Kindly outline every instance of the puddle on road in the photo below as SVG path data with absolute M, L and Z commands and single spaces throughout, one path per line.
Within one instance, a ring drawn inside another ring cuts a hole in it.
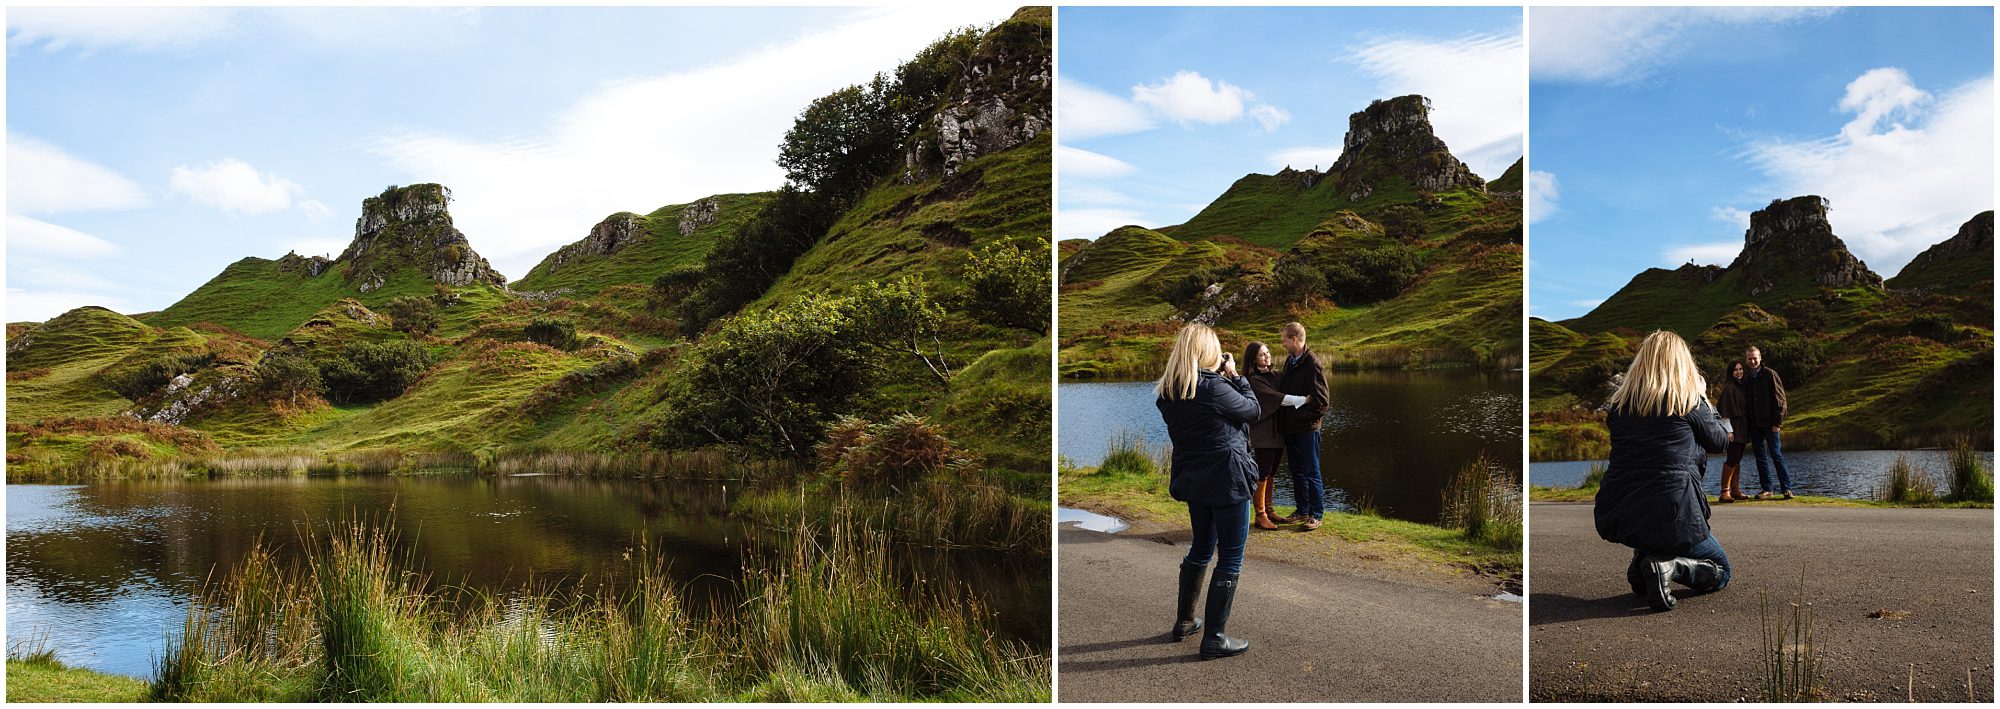
M 1504 591 L 1496 595 L 1489 597 L 1489 599 L 1506 602 L 1521 603 L 1525 600 L 1523 596 Z
M 1108 533 L 1116 533 L 1128 528 L 1128 524 L 1116 518 L 1080 509 L 1059 507 L 1057 521 L 1059 525 L 1072 524 L 1082 529 Z

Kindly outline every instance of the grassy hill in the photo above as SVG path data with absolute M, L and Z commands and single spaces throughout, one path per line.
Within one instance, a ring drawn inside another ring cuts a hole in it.
M 1786 378 L 1790 394 L 1785 443 L 1792 449 L 1935 446 L 1961 436 L 1990 446 L 1992 425 L 1992 360 L 1991 211 L 1974 218 L 1955 237 L 1932 247 L 1933 257 L 1918 260 L 1884 283 L 1860 278 L 1846 285 L 1812 285 L 1815 280 L 1840 282 L 1839 274 L 1859 273 L 1840 258 L 1802 263 L 1781 258 L 1763 258 L 1791 272 L 1792 280 L 1754 288 L 1739 267 L 1687 266 L 1674 270 L 1648 269 L 1588 315 L 1559 323 L 1530 321 L 1531 456 L 1538 461 L 1600 458 L 1608 451 L 1598 408 L 1611 393 L 1641 339 L 1653 329 L 1673 330 L 1688 340 L 1705 375 L 1718 384 L 1724 367 L 1750 345 L 1759 346 L 1767 363 Z M 1809 248 L 1847 254 L 1837 241 Z M 1832 277 L 1817 269 L 1828 262 L 1842 269 Z M 1801 230 L 1812 233 L 1824 225 L 1815 223 Z M 1765 244 L 1749 243 L 1745 255 Z
M 1157 229 L 1126 225 L 1090 242 L 1063 245 L 1059 368 L 1065 378 L 1153 377 L 1182 321 L 1195 320 L 1216 326 L 1229 340 L 1258 339 L 1274 342 L 1283 323 L 1296 320 L 1306 324 L 1317 349 L 1334 354 L 1335 367 L 1503 366 L 1520 360 L 1519 320 L 1521 275 L 1519 162 L 1503 177 L 1516 191 L 1495 191 L 1468 173 L 1456 174 L 1448 190 L 1421 190 L 1416 184 L 1441 179 L 1424 172 L 1447 161 L 1427 157 L 1405 167 L 1402 154 L 1411 144 L 1441 152 L 1424 120 L 1407 138 L 1375 132 L 1377 142 L 1401 143 L 1387 148 L 1365 144 L 1354 149 L 1367 158 L 1347 161 L 1345 173 L 1287 169 L 1275 175 L 1244 176 L 1186 224 Z M 1350 120 L 1363 128 L 1385 104 L 1416 110 L 1420 96 L 1378 103 Z M 1301 271 L 1316 274 L 1303 277 L 1326 287 L 1298 285 Z
M 523 291 L 561 291 L 580 296 L 592 295 L 619 284 L 648 286 L 655 277 L 677 267 L 699 266 L 718 238 L 735 230 L 770 199 L 770 193 L 716 195 L 689 203 L 664 206 L 644 216 L 625 212 L 607 218 L 606 223 L 624 217 L 637 226 L 635 238 L 606 254 L 591 247 L 602 247 L 587 239 L 568 245 L 547 257 L 509 287 Z M 703 215 L 703 208 L 711 205 L 713 211 Z M 689 232 L 682 234 L 682 223 L 688 224 Z

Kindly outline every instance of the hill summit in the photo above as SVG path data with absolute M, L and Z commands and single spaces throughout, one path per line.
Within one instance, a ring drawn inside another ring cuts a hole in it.
M 379 288 L 396 269 L 414 266 L 434 282 L 452 286 L 464 286 L 482 282 L 504 287 L 507 281 L 471 248 L 465 236 L 454 227 L 448 208 L 450 189 L 434 182 L 403 187 L 391 186 L 375 197 L 364 199 L 362 215 L 357 219 L 354 240 L 334 263 L 345 263 L 341 273 L 348 283 L 365 293 Z
M 1775 201 L 1765 208 L 1751 214 L 1743 249 L 1728 269 L 1739 275 L 1739 285 L 1754 297 L 1776 289 L 1790 279 L 1805 278 L 1815 285 L 1832 288 L 1859 286 L 1881 287 L 1884 281 L 1849 251 L 1842 240 L 1834 234 L 1827 218 L 1827 201 L 1818 196 L 1808 195 Z
M 1421 95 L 1408 95 L 1374 102 L 1364 109 L 1350 115 L 1342 153 L 1331 169 L 1339 174 L 1341 190 L 1351 202 L 1364 199 L 1387 177 L 1401 177 L 1416 189 L 1437 192 L 1463 188 L 1484 190 L 1484 180 L 1452 155 L 1444 141 L 1435 135 L 1429 117 L 1431 102 Z

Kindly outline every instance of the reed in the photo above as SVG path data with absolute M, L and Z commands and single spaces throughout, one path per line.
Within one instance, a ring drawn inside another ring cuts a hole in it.
M 1444 492 L 1444 522 L 1446 526 L 1459 529 L 1467 540 L 1481 542 L 1500 548 L 1519 548 L 1522 540 L 1522 498 L 1517 481 L 1483 454 L 1461 468 Z
M 1813 606 L 1805 599 L 1806 574 L 1802 567 L 1798 595 L 1784 608 L 1773 610 L 1768 591 L 1760 591 L 1760 619 L 1762 630 L 1762 646 L 1760 672 L 1762 700 L 1770 702 L 1795 702 L 1816 700 L 1825 696 L 1821 666 L 1824 656 L 1824 632 L 1815 622 Z
M 1884 472 L 1882 481 L 1876 488 L 1874 497 L 1883 501 L 1902 504 L 1926 504 L 1935 502 L 1937 485 L 1927 471 L 1912 464 L 1906 454 L 1900 454 Z
M 1993 478 L 1990 470 L 1980 462 L 1977 452 L 1969 438 L 1960 437 L 1953 439 L 1948 449 L 1950 476 L 1948 483 L 1950 499 L 1955 502 L 1993 502 L 1994 497 Z

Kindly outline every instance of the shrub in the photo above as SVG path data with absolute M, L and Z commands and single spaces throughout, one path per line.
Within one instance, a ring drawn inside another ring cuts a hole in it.
M 213 363 L 214 355 L 210 353 L 186 353 L 163 355 L 143 362 L 133 368 L 107 376 L 106 384 L 114 391 L 128 399 L 136 401 L 161 391 L 176 377 L 189 373 Z
M 861 285 L 848 297 L 845 307 L 860 338 L 866 343 L 882 351 L 915 357 L 926 366 L 940 386 L 949 389 L 952 373 L 944 355 L 941 333 L 945 312 L 928 294 L 924 282 L 917 277 L 904 277 L 890 282 L 870 281 Z
M 1422 240 L 1426 235 L 1426 228 L 1422 211 L 1411 205 L 1399 205 L 1385 210 L 1382 214 L 1380 220 L 1387 236 L 1404 243 L 1411 243 Z
M 297 403 L 304 399 L 325 395 L 325 386 L 321 377 L 319 364 L 312 358 L 304 353 L 294 350 L 275 350 L 265 356 L 257 365 L 257 386 L 259 391 L 270 397 Z
M 395 329 L 410 334 L 426 334 L 436 331 L 440 325 L 436 304 L 433 299 L 410 296 L 403 296 L 390 300 L 383 309 L 392 319 Z
M 975 467 L 971 457 L 954 445 L 940 429 L 921 416 L 904 413 L 876 425 L 851 417 L 844 417 L 830 429 L 826 442 L 819 448 L 819 457 L 823 464 L 831 462 L 848 483 L 866 486 L 902 485 L 916 482 L 941 471 L 951 470 L 963 476 Z
M 1051 266 L 1049 241 L 1039 236 L 1027 250 L 1010 243 L 991 244 L 973 254 L 966 264 L 963 277 L 967 285 L 967 305 L 976 318 L 992 324 L 1024 328 L 1039 333 L 1047 332 L 1049 323 Z
M 654 443 L 670 447 L 695 447 L 712 444 L 745 444 L 762 453 L 795 458 L 810 456 L 836 416 L 851 411 L 861 394 L 870 390 L 870 368 L 843 301 L 826 296 L 810 295 L 767 311 L 748 313 L 726 320 L 696 347 L 691 371 L 675 379 L 665 398 L 667 412 L 654 431 Z
M 524 335 L 533 342 L 564 350 L 572 349 L 578 344 L 575 325 L 570 320 L 555 318 L 538 318 L 524 328 Z
M 1282 260 L 1274 270 L 1274 285 L 1280 293 L 1292 302 L 1302 305 L 1309 305 L 1312 299 L 1320 295 L 1326 290 L 1327 282 L 1325 273 L 1300 260 Z
M 1420 268 L 1421 260 L 1414 248 L 1400 244 L 1393 244 L 1375 248 L 1354 250 L 1324 269 L 1326 290 L 1343 304 L 1373 302 L 1395 297 L 1413 282 Z
M 432 357 L 428 350 L 414 342 L 404 340 L 380 343 L 356 342 L 347 344 L 331 356 L 320 358 L 319 373 L 328 399 L 338 403 L 364 403 L 389 399 L 400 395 L 419 379 L 432 363 Z
M 675 305 L 684 335 L 698 334 L 716 321 L 761 296 L 778 278 L 789 271 L 795 260 L 817 242 L 844 211 L 833 200 L 786 184 L 759 212 L 717 243 L 706 258 L 696 286 Z

